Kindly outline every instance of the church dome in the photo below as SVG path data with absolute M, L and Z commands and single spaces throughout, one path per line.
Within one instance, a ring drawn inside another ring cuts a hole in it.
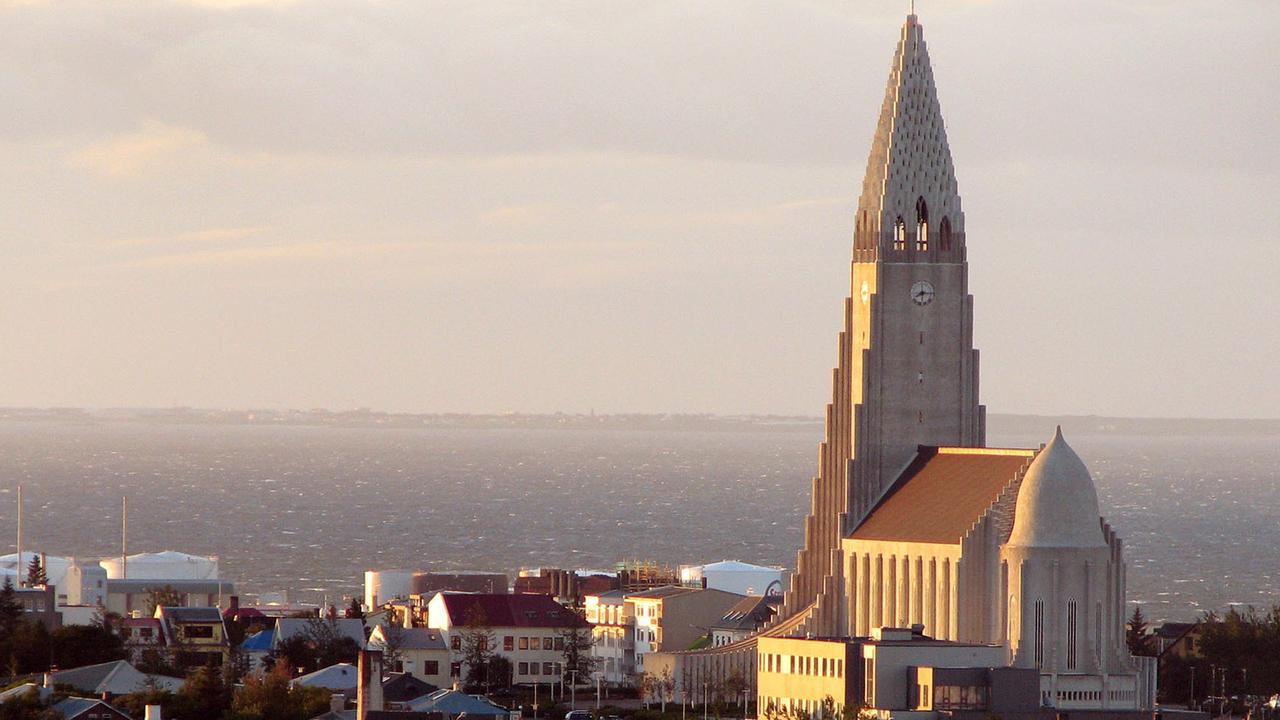
M 1099 506 L 1095 487 L 1089 472 L 1082 460 L 1064 439 L 1059 426 L 1053 438 L 1034 459 L 1021 482 L 1016 503 L 1014 525 L 1007 544 L 1011 546 L 1068 548 L 1105 546 L 1106 542 L 1101 529 Z

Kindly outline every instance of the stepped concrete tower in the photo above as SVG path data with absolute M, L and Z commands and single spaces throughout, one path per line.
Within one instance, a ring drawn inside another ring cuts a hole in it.
M 805 631 L 829 635 L 847 630 L 847 619 L 839 617 L 840 540 L 856 526 L 914 457 L 919 446 L 981 447 L 985 441 L 985 409 L 978 404 L 978 356 L 972 345 L 972 297 L 968 294 L 964 215 L 922 28 L 913 13 L 902 28 L 869 158 L 856 216 L 850 294 L 845 300 L 844 325 L 838 340 L 838 363 L 833 372 L 833 397 L 827 407 L 817 475 L 812 482 L 812 506 L 804 525 L 804 545 L 778 622 L 816 604 Z
M 1039 718 L 1061 710 L 1105 712 L 1098 720 L 1142 720 L 1154 706 L 1157 667 L 1153 658 L 1129 658 L 1124 642 L 1125 573 L 1121 540 L 1100 516 L 1097 494 L 1086 467 L 1058 432 L 1043 449 L 985 448 L 985 410 L 978 402 L 978 356 L 972 344 L 973 301 L 968 291 L 964 216 L 921 26 L 911 14 L 901 31 L 857 209 L 851 277 L 823 442 L 795 574 L 775 619 L 754 636 L 713 648 L 651 652 L 644 661 L 645 672 L 672 677 L 681 693 L 739 676 L 757 684 L 757 709 L 772 705 L 813 713 L 843 686 L 843 702 L 870 701 L 848 693 L 850 673 L 837 686 L 816 681 L 842 675 L 841 657 L 853 664 L 872 655 L 849 655 L 849 638 L 874 638 L 886 628 L 924 638 L 935 651 L 950 642 L 1004 650 L 1004 661 L 1027 677 L 1039 676 Z M 951 654 L 931 658 L 954 670 Z M 991 669 L 986 659 L 975 670 Z

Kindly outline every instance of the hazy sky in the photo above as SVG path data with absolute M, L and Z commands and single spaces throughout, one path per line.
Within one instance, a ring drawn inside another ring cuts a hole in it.
M 425 411 L 770 412 L 818 415 L 827 401 L 842 299 L 847 293 L 853 209 L 906 2 L 437 2 L 0 0 L 0 405 L 315 407 Z M 993 412 L 1280 417 L 1280 2 L 1063 0 L 1059 2 L 918 0 L 966 211 L 983 400 Z

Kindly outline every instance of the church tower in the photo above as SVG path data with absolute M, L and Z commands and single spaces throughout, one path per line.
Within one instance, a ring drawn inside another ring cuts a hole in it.
M 839 616 L 840 542 L 874 506 L 883 493 L 913 459 L 919 445 L 977 447 L 985 444 L 985 409 L 978 404 L 978 356 L 972 341 L 973 301 L 968 291 L 965 224 L 958 188 L 922 28 L 914 14 L 902 26 L 856 212 L 850 294 L 845 302 L 844 325 L 838 339 L 838 363 L 833 372 L 833 397 L 826 409 L 826 433 L 819 452 L 819 466 L 794 577 L 779 618 L 791 617 L 811 606 L 806 632 L 835 633 L 845 631 L 848 620 Z

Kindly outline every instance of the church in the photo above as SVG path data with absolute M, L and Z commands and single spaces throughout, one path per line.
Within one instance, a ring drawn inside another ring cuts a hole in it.
M 645 662 L 650 673 L 666 667 L 695 702 L 715 683 L 739 675 L 755 690 L 758 717 L 785 709 L 819 715 L 848 705 L 870 708 L 887 718 L 897 713 L 964 712 L 1046 718 L 1064 710 L 1098 719 L 1150 717 L 1155 699 L 1155 663 L 1129 655 L 1125 642 L 1125 568 L 1122 542 L 1101 517 L 1094 480 L 1060 429 L 1038 449 L 986 448 L 985 408 L 979 402 L 979 355 L 973 344 L 974 299 L 969 293 L 965 217 L 921 23 L 912 13 L 901 29 L 853 223 L 851 278 L 812 496 L 795 572 L 775 620 L 755 637 L 711 650 L 666 653 Z

